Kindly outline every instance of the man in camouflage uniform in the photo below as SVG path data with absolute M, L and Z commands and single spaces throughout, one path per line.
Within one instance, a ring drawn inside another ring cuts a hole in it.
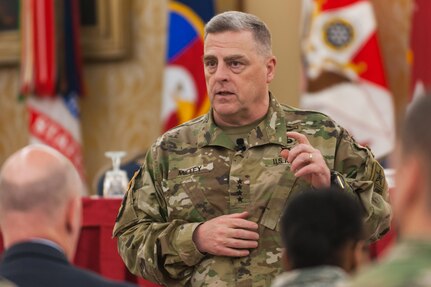
M 306 187 L 328 187 L 331 183 L 331 175 L 349 193 L 362 201 L 371 237 L 376 239 L 389 228 L 390 208 L 387 202 L 387 188 L 382 169 L 367 149 L 356 144 L 347 132 L 321 113 L 304 111 L 281 105 L 269 92 L 268 87 L 274 76 L 276 60 L 272 54 L 270 33 L 265 24 L 255 16 L 239 12 L 227 12 L 214 17 L 205 27 L 204 64 L 208 93 L 211 103 L 211 111 L 205 115 L 166 132 L 152 146 L 147 155 L 145 163 L 132 179 L 118 216 L 113 234 L 118 238 L 119 251 L 129 270 L 159 284 L 174 286 L 269 286 L 274 276 L 283 271 L 280 264 L 281 244 L 278 232 L 278 222 L 288 197 Z
M 280 221 L 282 242 L 284 247 L 282 258 L 286 272 L 276 277 L 272 287 L 332 287 L 339 286 L 347 280 L 349 274 L 354 273 L 363 261 L 364 237 L 362 210 L 358 201 L 348 194 L 340 191 L 336 188 L 324 189 L 317 193 L 313 190 L 307 191 L 295 196 L 287 205 Z
M 396 183 L 394 209 L 396 226 L 401 240 L 378 265 L 373 265 L 366 269 L 354 279 L 352 286 L 407 287 L 420 287 L 431 286 L 431 160 L 431 131 L 429 127 L 431 116 L 431 95 L 427 95 L 414 103 L 408 113 L 400 134 L 396 156 Z

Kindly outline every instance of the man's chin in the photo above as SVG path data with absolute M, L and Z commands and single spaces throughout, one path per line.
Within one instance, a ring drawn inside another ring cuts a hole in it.
M 217 114 L 223 117 L 229 117 L 236 114 L 238 111 L 238 109 L 234 106 L 231 104 L 215 104 L 213 107 L 213 108 Z

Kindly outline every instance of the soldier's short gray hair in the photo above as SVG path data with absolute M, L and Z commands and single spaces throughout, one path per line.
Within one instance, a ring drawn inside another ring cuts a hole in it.
M 264 55 L 268 56 L 272 54 L 271 39 L 271 34 L 266 24 L 256 16 L 251 14 L 237 11 L 229 11 L 217 15 L 212 18 L 205 26 L 205 39 L 208 34 L 212 34 L 230 31 L 238 32 L 241 31 L 251 31 L 257 44 L 258 50 Z

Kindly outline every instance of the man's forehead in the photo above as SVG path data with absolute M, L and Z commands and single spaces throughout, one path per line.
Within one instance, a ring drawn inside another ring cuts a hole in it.
M 205 54 L 203 57 L 204 60 L 218 59 L 220 58 L 226 61 L 239 60 L 247 58 L 247 56 L 243 54 L 235 54 L 221 55 L 217 55 L 209 53 L 210 54 Z
M 253 34 L 254 33 L 250 30 L 246 30 L 245 29 L 241 30 L 228 30 L 210 33 L 207 33 L 205 37 L 205 41 L 206 40 L 211 37 L 217 37 L 232 36 L 234 37 L 240 35 L 240 34 L 252 36 Z
M 254 41 L 253 34 L 249 31 L 225 31 L 227 32 L 212 33 L 207 35 L 204 42 L 204 48 L 213 47 L 238 47 L 242 46 L 244 42 L 250 43 L 250 41 Z
M 210 57 L 223 58 L 229 57 L 242 58 L 250 56 L 250 54 L 257 53 L 257 48 L 250 39 L 242 37 L 219 37 L 221 38 L 207 39 L 204 46 L 204 58 Z

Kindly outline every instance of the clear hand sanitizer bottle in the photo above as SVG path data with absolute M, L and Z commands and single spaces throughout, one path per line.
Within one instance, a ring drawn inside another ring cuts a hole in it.
M 121 158 L 125 156 L 127 152 L 121 151 L 109 151 L 104 154 L 112 159 L 113 169 L 106 172 L 103 187 L 103 193 L 104 197 L 123 197 L 127 189 L 128 184 L 129 180 L 126 172 L 120 169 Z

